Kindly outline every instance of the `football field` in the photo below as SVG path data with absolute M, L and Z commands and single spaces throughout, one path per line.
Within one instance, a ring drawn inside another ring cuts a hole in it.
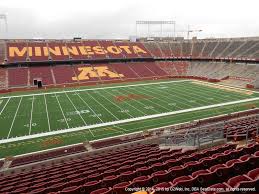
M 76 89 L 65 91 L 60 91 L 12 96 L 0 97 L 0 143 L 8 143 L 18 141 L 67 133 L 84 131 L 83 140 L 92 140 L 119 135 L 166 125 L 183 122 L 185 118 L 175 119 L 179 114 L 190 120 L 199 112 L 211 110 L 212 114 L 200 118 L 232 112 L 237 105 L 258 103 L 259 97 L 258 93 L 250 92 L 246 90 L 242 90 L 203 82 L 186 80 L 181 80 L 177 81 L 165 81 L 150 83 L 133 84 L 95 88 Z M 162 118 L 167 122 L 158 122 Z M 149 120 L 149 123 L 144 123 Z

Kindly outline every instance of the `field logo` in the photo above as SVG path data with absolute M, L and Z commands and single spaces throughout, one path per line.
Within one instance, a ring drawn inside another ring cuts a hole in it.
M 101 66 L 97 67 L 81 67 L 77 69 L 82 72 L 76 77 L 72 77 L 72 80 L 77 81 L 77 80 L 81 81 L 84 80 L 88 80 L 92 78 L 105 77 L 113 78 L 117 78 L 124 77 L 124 75 L 122 74 L 118 74 L 110 70 L 109 69 L 107 66 Z
M 41 143 L 41 147 L 44 148 L 49 147 L 54 145 L 58 145 L 63 143 L 63 139 L 62 139 L 58 137 L 53 137 L 55 138 L 47 138 L 47 139 L 42 141 Z
M 115 96 L 114 99 L 116 102 L 121 102 L 133 100 L 148 99 L 153 97 L 145 95 L 137 94 L 126 94 L 128 95 L 123 95 Z

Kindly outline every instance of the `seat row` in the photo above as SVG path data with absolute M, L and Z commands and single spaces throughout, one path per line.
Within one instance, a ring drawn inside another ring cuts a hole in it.
M 31 176 L 29 174 L 25 175 L 17 176 L 10 181 L 10 177 L 6 177 L 6 181 L 2 180 L 2 188 L 1 192 L 3 192 L 20 189 L 26 187 L 31 191 L 38 189 L 39 187 L 48 186 L 48 184 L 55 185 L 55 183 L 65 183 L 66 187 L 71 186 L 79 186 L 94 181 L 98 182 L 99 188 L 111 184 L 105 183 L 109 180 L 113 184 L 125 181 L 125 180 L 132 181 L 135 177 L 142 176 L 151 176 L 153 172 L 164 171 L 173 170 L 169 168 L 181 165 L 185 165 L 189 169 L 195 169 L 193 168 L 196 164 L 195 160 L 212 155 L 225 150 L 232 149 L 234 145 L 227 145 L 225 146 L 219 147 L 191 154 L 193 152 L 182 153 L 181 151 L 177 151 L 173 154 L 162 157 L 163 153 L 156 155 L 151 153 L 149 158 L 141 157 L 137 160 L 121 163 L 112 165 L 108 163 L 104 163 L 103 165 L 95 165 L 88 167 L 87 164 L 83 164 L 66 167 L 66 165 L 50 169 L 48 169 L 45 173 L 40 171 L 38 173 L 34 172 Z M 251 146 L 249 149 L 251 153 L 256 148 Z M 233 152 L 229 152 L 228 155 L 234 156 Z M 238 150 L 240 155 L 245 150 Z M 205 165 L 207 161 L 200 164 L 199 165 Z M 57 191 L 57 189 L 53 189 L 53 191 Z

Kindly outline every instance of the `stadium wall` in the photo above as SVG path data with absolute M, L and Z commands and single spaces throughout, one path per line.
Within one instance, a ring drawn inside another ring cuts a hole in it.
M 256 77 L 255 86 L 254 84 L 255 88 L 255 89 L 259 89 L 259 75 L 257 73 Z M 259 72 L 259 66 L 257 67 L 258 69 Z

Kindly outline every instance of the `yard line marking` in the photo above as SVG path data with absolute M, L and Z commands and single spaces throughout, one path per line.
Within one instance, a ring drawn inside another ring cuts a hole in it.
M 228 86 L 220 84 L 205 82 L 204 81 L 192 80 L 192 81 L 190 80 L 193 85 L 196 83 L 203 83 L 209 84 L 207 85 L 201 85 L 201 86 L 205 86 L 204 89 L 205 87 L 208 91 L 209 86 L 210 85 L 223 86 L 228 88 L 232 88 L 244 91 L 250 92 L 252 91 L 245 89 L 243 89 L 238 87 Z M 216 88 L 212 88 L 215 89 L 216 92 L 214 93 L 220 93 L 218 94 L 222 93 L 221 94 L 224 92 L 228 92 L 223 90 L 224 89 Z M 236 97 L 238 94 L 234 92 L 229 91 L 229 92 Z M 233 99 L 234 98 L 232 98 L 229 96 L 224 96 L 226 97 L 232 101 Z M 259 93 L 259 92 L 253 91 L 251 92 L 256 93 Z M 197 84 L 196 88 L 197 87 L 200 86 Z M 168 84 L 170 83 L 166 83 L 164 84 Z M 235 99 L 235 100 L 239 100 L 237 99 Z M 183 81 L 182 83 L 184 83 Z M 177 85 L 176 86 L 177 88 Z
M 183 105 L 185 105 L 191 108 L 193 107 L 193 106 L 189 104 L 184 102 L 185 100 L 187 103 L 187 100 L 183 99 L 180 97 L 171 93 L 166 91 L 167 90 L 160 90 L 160 92 L 165 94 L 167 96 L 171 96 L 175 98 L 180 99 L 180 101 L 177 100 L 177 103 L 179 103 Z M 150 87 L 147 88 L 152 89 Z M 180 108 L 179 106 L 178 108 Z M 181 92 L 182 94 L 182 91 Z
M 209 94 L 214 94 L 214 98 L 217 98 L 223 100 L 217 96 L 220 95 L 225 95 L 223 94 L 229 92 L 230 91 L 225 91 L 218 88 L 215 88 L 215 92 L 216 90 L 215 95 L 210 89 L 209 91 L 209 87 L 205 87 L 202 89 L 202 92 L 205 92 Z M 234 97 L 232 97 L 228 96 L 227 100 L 228 99 L 231 101 L 236 100 L 236 97 L 239 97 L 240 100 L 240 96 L 235 96 L 238 95 L 234 93 L 230 95 Z M 195 89 L 196 87 L 195 92 L 196 90 L 201 91 L 201 89 L 197 86 L 199 85 L 195 86 L 197 85 L 191 87 L 195 87 Z M 188 88 L 187 89 L 188 91 Z
M 81 115 L 80 111 L 78 111 L 78 110 L 75 106 L 71 99 L 70 98 L 67 94 L 66 92 L 65 94 L 66 96 L 74 108 L 78 113 L 78 114 L 83 122 L 84 122 L 84 123 L 87 127 L 87 124 L 84 119 Z
M 0 143 L 7 143 L 16 141 L 42 137 L 59 134 L 70 132 L 80 131 L 83 130 L 109 126 L 119 124 L 127 123 L 135 121 L 140 121 L 140 120 L 156 118 L 165 116 L 174 115 L 182 113 L 191 112 L 195 111 L 208 109 L 220 107 L 224 106 L 237 104 L 255 101 L 259 101 L 259 96 L 255 98 L 247 99 L 236 101 L 211 105 L 181 110 L 170 112 L 163 113 L 135 118 L 113 121 L 105 123 L 102 123 L 94 125 L 83 127 L 72 128 L 55 131 L 48 132 L 39 134 L 35 134 L 28 136 L 24 136 L 13 138 L 0 140 Z
M 90 93 L 86 92 L 84 93 L 86 93 L 95 101 L 100 105 L 107 111 L 115 118 L 118 120 L 121 120 L 117 117 L 110 111 L 102 104 L 94 98 L 92 97 Z
M 16 96 L 1 97 L 0 99 L 3 99 L 13 97 L 23 97 L 35 95 L 35 96 L 51 94 L 61 94 L 66 92 L 71 93 L 76 92 L 74 91 L 80 92 L 87 91 L 100 90 L 116 88 L 120 88 L 135 87 L 146 85 L 154 85 L 166 83 L 171 83 L 186 82 L 190 82 L 193 80 L 179 80 L 175 81 L 170 81 L 162 82 L 150 83 L 136 84 L 128 85 L 114 86 L 98 88 L 79 89 L 69 90 L 65 90 L 58 92 L 51 92 L 35 94 L 22 95 Z
M 66 98 L 67 97 L 74 108 L 78 113 L 78 114 L 83 122 L 84 122 L 85 126 L 87 126 L 88 125 L 82 116 L 80 112 L 79 110 L 78 112 L 78 110 L 70 98 L 65 91 Z M 91 133 L 93 137 L 95 137 L 93 133 L 90 129 L 88 129 L 90 133 Z
M 216 100 L 214 98 L 216 98 L 220 100 L 217 100 L 215 101 L 222 102 L 223 99 L 220 99 L 221 98 L 217 97 L 217 94 L 216 96 L 217 92 L 214 93 L 208 90 L 209 89 L 204 89 L 204 91 L 202 91 L 202 92 L 207 94 L 211 96 L 213 94 L 214 97 L 212 100 Z M 199 92 L 198 94 L 197 91 L 201 91 L 201 90 L 197 88 L 199 87 L 195 87 L 195 90 L 191 90 L 191 91 L 187 88 L 189 87 L 185 88 L 185 91 L 189 91 L 193 93 L 193 95 L 197 96 L 201 99 L 200 100 L 205 102 L 206 101 L 200 98 L 204 98 L 200 95 L 199 96 Z M 230 99 L 231 101 L 234 99 Z
M 104 97 L 99 91 L 98 94 L 99 94 L 104 98 L 114 105 L 114 106 L 118 107 L 121 111 L 124 109 L 121 108 L 113 102 L 109 100 L 109 99 Z M 127 116 L 128 115 L 132 118 L 134 118 L 131 114 L 126 112 Z M 104 90 L 104 92 L 105 92 L 114 97 L 114 96 L 107 91 Z
M 49 116 L 47 103 L 46 100 L 46 95 L 44 94 L 45 110 L 46 108 L 47 119 L 48 123 L 49 131 L 51 131 L 50 124 Z
M 31 134 L 32 122 L 33 112 L 33 108 L 34 104 L 35 96 L 33 96 L 32 103 L 31 113 L 30 122 L 29 135 Z
M 199 106 L 203 104 L 201 104 L 196 102 L 192 102 L 187 100 L 189 98 L 197 100 L 195 99 L 197 98 L 192 98 L 190 95 L 185 92 L 184 93 L 184 89 L 180 90 L 179 89 L 179 85 L 178 87 L 176 86 L 175 85 L 174 90 L 175 90 L 182 95 L 185 96 L 182 100 L 182 98 L 171 93 L 171 92 L 170 88 L 169 88 L 165 90 L 160 91 L 163 92 L 167 95 L 172 96 L 176 98 L 180 98 L 180 102 L 185 105 L 191 107 L 193 107 L 193 105 L 188 104 L 191 103 L 193 104 L 194 103 Z M 188 103 L 186 103 L 182 102 L 184 101 Z
M 148 106 L 139 101 L 135 99 L 132 100 L 144 106 L 144 107 Z M 150 109 L 153 111 L 157 113 L 161 113 L 155 109 Z M 127 93 L 129 91 L 126 91 L 126 95 Z M 125 92 L 125 89 L 121 89 L 124 90 Z M 146 114 L 145 113 L 145 115 L 146 115 Z
M 142 111 L 137 108 L 126 101 L 124 102 L 136 110 L 144 115 L 148 115 L 146 114 Z M 116 91 L 120 94 L 124 94 L 122 92 L 118 91 Z
M 218 90 L 214 90 L 216 91 L 215 94 L 211 91 L 210 92 L 209 88 L 205 87 L 202 91 L 202 92 L 207 94 L 209 95 L 213 94 L 215 98 L 216 98 L 220 100 L 215 100 L 215 102 L 217 102 L 221 103 L 222 101 L 222 99 L 217 96 L 219 94 L 223 92 L 227 92 L 219 89 Z M 182 93 L 187 93 L 183 91 L 188 91 L 192 92 L 193 94 L 194 95 L 198 97 L 199 97 L 200 100 L 206 103 L 208 102 L 202 99 L 204 98 L 198 94 L 197 91 L 201 91 L 200 89 L 196 89 L 199 88 L 197 84 L 197 86 L 191 86 L 196 88 L 195 89 L 196 90 L 192 90 L 190 91 L 188 88 L 188 84 L 186 88 L 186 85 L 184 90 L 182 90 Z M 232 97 L 227 98 L 230 100 L 228 101 L 232 101 L 237 99 L 233 99 Z M 178 88 L 177 85 L 176 88 Z M 194 97 L 193 99 L 195 99 Z M 215 104 L 214 102 L 213 104 Z
M 24 97 L 21 97 L 16 111 L 14 117 L 10 128 L 9 131 L 7 138 L 7 140 L 10 136 L 10 134 L 14 124 L 18 111 L 21 104 L 21 102 L 23 98 Z
M 165 96 L 162 96 L 170 99 L 168 96 L 172 96 L 172 98 L 176 99 L 180 99 L 175 101 L 176 104 L 179 104 L 192 108 L 194 107 L 188 103 L 185 102 L 189 102 L 186 100 L 188 99 L 182 98 L 181 97 L 174 94 L 166 91 L 167 90 L 159 90 L 160 92 L 165 94 Z M 174 105 L 178 108 L 181 109 L 183 109 L 183 107 L 181 106 Z M 147 88 L 151 89 L 150 87 Z M 182 93 L 181 90 L 180 92 Z
M 63 116 L 68 128 L 70 128 L 66 118 L 64 114 L 63 110 L 61 106 L 60 101 L 59 101 L 57 96 L 55 92 L 55 96 L 59 105 L 61 111 Z
M 185 88 L 181 90 L 180 88 L 176 86 L 175 89 L 175 90 L 181 92 L 184 96 L 191 97 L 189 98 L 193 100 L 188 100 L 188 102 L 198 104 L 199 106 L 201 105 L 205 105 L 202 103 L 198 103 L 197 100 L 198 98 L 201 102 L 202 100 L 206 105 L 208 102 L 202 99 L 204 97 L 202 96 L 201 95 L 196 93 L 195 90 L 190 91 L 190 93 L 187 93 L 186 90 L 189 91 L 189 90 Z M 188 94 L 191 94 L 197 96 L 197 98 L 194 98 L 190 95 Z M 167 93 L 166 91 L 166 93 L 170 94 L 170 90 L 169 89 Z
M 0 116 L 2 114 L 5 109 L 5 108 L 9 102 L 11 98 L 9 98 L 3 108 L 1 112 L 0 111 Z
M 218 102 L 221 103 L 222 101 L 222 100 L 218 95 L 218 94 L 221 95 L 223 95 L 219 93 L 225 92 L 227 91 L 220 91 L 220 89 L 219 89 L 215 91 L 216 95 L 214 94 L 213 96 L 215 97 L 211 99 L 216 101 L 214 102 Z M 208 94 L 209 95 L 213 94 L 213 92 L 206 87 L 202 90 L 197 86 L 199 85 L 195 86 L 197 85 L 193 86 L 196 87 L 195 92 L 197 91 L 201 91 Z M 229 99 L 229 101 L 237 100 L 234 98 L 234 100 L 231 96 Z M 226 109 L 231 110 L 230 108 L 226 108 Z M 188 90 L 188 89 L 189 88 L 185 89 Z
M 158 100 L 164 101 L 166 104 L 170 103 L 174 103 L 178 104 L 174 101 L 175 102 L 171 102 L 172 99 L 168 98 L 166 94 L 165 96 L 162 96 L 168 99 L 170 99 L 170 101 L 169 102 L 159 98 Z M 153 92 L 149 90 L 144 89 L 144 87 L 142 87 L 142 90 L 144 90 L 148 93 L 149 92 L 154 94 L 156 92 Z M 177 108 L 182 109 L 182 108 L 176 105 L 175 105 Z M 160 90 L 159 89 L 159 91 L 160 91 Z M 177 100 L 177 102 L 178 102 L 178 101 Z
M 157 103 L 152 101 L 149 99 L 145 99 L 143 100 L 147 100 L 154 104 L 155 104 L 160 107 L 166 109 L 167 111 L 171 111 L 171 110 Z M 137 92 L 142 93 L 142 94 L 144 93 L 138 90 Z M 137 90 L 135 89 L 131 89 L 135 91 Z
M 87 103 L 80 95 L 78 92 L 75 92 L 77 95 L 84 103 L 94 114 L 95 115 L 97 115 L 97 117 L 103 124 L 104 122 L 96 113 Z

